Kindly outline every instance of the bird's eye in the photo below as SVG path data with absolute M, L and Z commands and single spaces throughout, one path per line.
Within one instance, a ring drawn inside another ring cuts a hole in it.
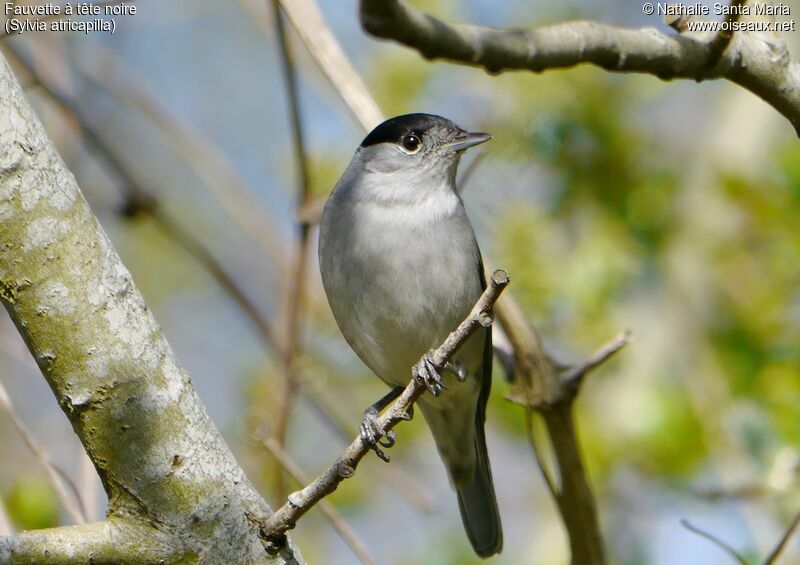
M 422 143 L 418 136 L 411 134 L 404 137 L 401 141 L 403 147 L 407 152 L 411 153 L 415 153 L 421 148 Z

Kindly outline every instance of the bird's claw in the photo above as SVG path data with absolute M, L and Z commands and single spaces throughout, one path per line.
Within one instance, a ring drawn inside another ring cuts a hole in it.
M 414 367 L 412 373 L 414 378 L 420 383 L 424 385 L 431 394 L 437 396 L 446 388 L 442 378 L 437 367 L 431 359 L 431 354 L 427 353 L 422 358 Z
M 370 449 L 374 451 L 379 458 L 385 462 L 389 462 L 390 458 L 380 447 L 390 448 L 396 443 L 396 433 L 391 430 L 385 432 L 379 422 L 379 412 L 375 407 L 371 407 L 365 410 L 360 426 L 360 436 L 362 440 Z
M 396 442 L 396 438 L 397 438 L 396 434 L 393 430 L 389 430 L 385 435 L 385 436 L 378 440 L 378 442 L 382 447 L 389 448 L 393 447 Z

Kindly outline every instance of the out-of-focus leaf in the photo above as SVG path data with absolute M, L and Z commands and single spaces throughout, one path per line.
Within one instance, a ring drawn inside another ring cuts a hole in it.
M 20 477 L 12 486 L 6 498 L 7 508 L 8 513 L 14 525 L 21 530 L 39 529 L 57 526 L 59 522 L 59 504 L 48 483 L 44 478 L 34 474 Z

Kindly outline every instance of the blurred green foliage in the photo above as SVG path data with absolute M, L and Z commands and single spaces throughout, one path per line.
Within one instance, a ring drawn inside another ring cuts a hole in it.
M 758 180 L 722 175 L 719 185 L 735 207 L 738 221 L 735 235 L 719 248 L 714 260 L 716 287 L 718 291 L 717 314 L 709 330 L 712 343 L 730 380 L 734 393 L 748 397 L 763 405 L 781 440 L 796 445 L 800 439 L 800 421 L 796 414 L 800 393 L 798 386 L 800 371 L 800 296 L 800 233 L 798 221 L 800 213 L 800 152 L 796 144 L 791 144 L 770 156 L 769 173 Z
M 513 160 L 533 162 L 545 171 L 552 198 L 528 200 L 505 208 L 497 224 L 496 261 L 512 273 L 512 293 L 519 299 L 534 324 L 548 337 L 585 354 L 618 330 L 619 311 L 644 292 L 657 298 L 662 282 L 660 255 L 672 234 L 681 227 L 674 203 L 680 180 L 677 169 L 664 157 L 670 154 L 659 138 L 629 124 L 627 109 L 635 92 L 617 77 L 581 69 L 569 74 L 537 76 L 535 116 L 528 120 L 507 120 L 495 135 L 499 139 L 509 139 L 513 150 L 505 155 Z M 579 405 L 582 441 L 594 478 L 600 481 L 621 465 L 632 465 L 656 477 L 674 473 L 690 475 L 702 461 L 705 453 L 700 424 L 679 379 L 666 373 L 647 380 L 647 386 L 630 390 L 615 399 L 634 404 L 606 408 L 629 411 L 632 423 L 623 429 L 602 425 L 603 413 L 591 413 Z M 522 96 L 533 90 L 527 83 L 511 90 Z M 625 351 L 613 367 L 625 362 Z M 519 77 L 518 82 L 532 83 L 529 77 Z M 573 94 L 591 91 L 590 97 Z
M 59 504 L 51 487 L 43 476 L 36 474 L 29 474 L 18 477 L 9 491 L 4 497 L 9 516 L 14 526 L 22 530 L 36 529 L 53 527 L 59 524 Z

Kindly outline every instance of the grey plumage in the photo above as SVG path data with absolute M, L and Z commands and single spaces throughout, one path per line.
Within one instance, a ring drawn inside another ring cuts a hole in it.
M 455 189 L 455 174 L 461 151 L 490 138 L 485 134 L 469 134 L 442 117 L 413 113 L 386 121 L 366 137 L 326 203 L 320 227 L 319 257 L 323 283 L 333 314 L 346 340 L 368 367 L 391 387 L 406 386 L 411 375 L 411 368 L 424 354 L 438 345 L 466 316 L 485 287 L 480 251 L 462 203 Z M 418 403 L 454 486 L 466 532 L 477 554 L 486 558 L 502 549 L 502 534 L 484 437 L 485 408 L 491 384 L 492 354 L 490 330 L 477 331 L 457 352 L 454 359 L 467 371 L 463 383 L 451 374 L 443 375 L 447 388 L 440 396 L 423 395 Z

